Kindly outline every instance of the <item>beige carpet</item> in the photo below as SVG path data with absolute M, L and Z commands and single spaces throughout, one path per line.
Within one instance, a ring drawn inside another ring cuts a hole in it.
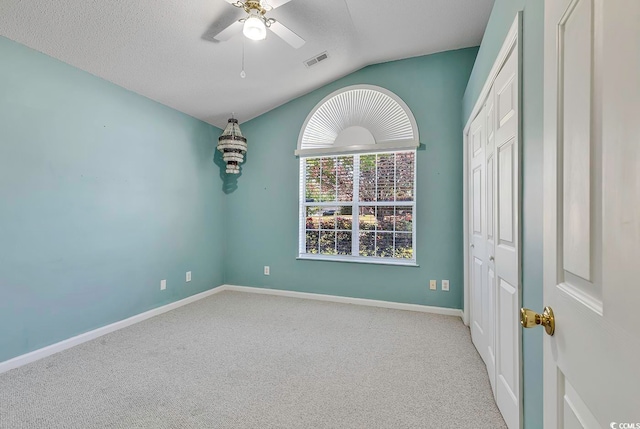
M 485 367 L 470 341 L 469 332 L 459 318 L 395 310 L 232 292 L 223 292 L 18 369 L 0 375 L 0 428 L 311 428 L 502 428 L 506 427 L 493 400 Z

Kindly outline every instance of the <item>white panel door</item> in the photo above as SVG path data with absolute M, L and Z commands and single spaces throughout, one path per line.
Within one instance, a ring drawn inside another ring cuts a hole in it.
M 640 428 L 640 331 L 637 314 L 640 307 L 640 0 L 546 0 L 545 4 L 544 153 L 544 302 L 554 310 L 556 321 L 555 334 L 544 338 L 544 428 Z
M 486 304 L 487 297 L 486 284 L 486 263 L 487 257 L 486 204 L 485 149 L 486 142 L 485 127 L 486 122 L 484 111 L 481 111 L 471 125 L 468 142 L 469 146 L 469 204 L 470 214 L 469 218 L 470 244 L 469 258 L 470 298 L 470 320 L 472 340 L 484 361 L 487 362 L 487 352 L 488 338 Z
M 496 322 L 496 402 L 509 428 L 520 428 L 520 331 L 519 327 L 520 291 L 520 239 L 519 216 L 520 201 L 519 123 L 518 48 L 516 44 L 494 82 L 495 124 L 495 150 L 496 180 L 495 195 L 496 203 L 495 246 Z
M 483 310 L 486 315 L 486 357 L 485 361 L 492 389 L 495 397 L 496 392 L 495 383 L 496 353 L 495 341 L 496 295 L 495 254 L 496 232 L 496 199 L 495 195 L 496 183 L 495 136 L 496 125 L 495 104 L 494 99 L 495 93 L 492 88 L 484 106 L 486 138 L 485 152 L 486 212 L 486 252 L 487 258 L 484 269 L 486 292 L 483 304 Z

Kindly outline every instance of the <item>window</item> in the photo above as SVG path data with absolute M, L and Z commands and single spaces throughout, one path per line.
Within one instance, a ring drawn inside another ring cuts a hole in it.
M 312 157 L 301 158 L 300 233 L 299 257 L 304 258 L 349 261 L 415 264 L 415 155 L 415 150 L 377 153 Z
M 318 103 L 308 116 L 301 130 L 295 155 L 300 157 L 299 258 L 408 265 L 416 265 L 415 248 L 415 168 L 416 150 L 420 143 L 417 123 L 411 111 L 401 98 L 384 88 L 370 85 L 354 85 L 335 91 Z

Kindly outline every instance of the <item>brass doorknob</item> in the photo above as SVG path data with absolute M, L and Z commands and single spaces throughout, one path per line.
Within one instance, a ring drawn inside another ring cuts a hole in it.
M 521 308 L 520 313 L 520 319 L 521 325 L 525 328 L 530 328 L 539 325 L 544 326 L 546 333 L 551 336 L 554 334 L 555 328 L 555 320 L 553 310 L 548 306 L 544 308 L 542 315 L 526 308 Z

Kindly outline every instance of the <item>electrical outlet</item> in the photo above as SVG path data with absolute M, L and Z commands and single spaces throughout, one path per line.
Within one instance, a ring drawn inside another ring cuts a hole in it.
M 166 278 L 165 280 L 161 280 L 160 288 L 161 290 L 165 290 L 166 288 Z
M 445 291 L 449 291 L 449 280 L 442 280 L 442 290 Z
M 430 280 L 430 290 L 437 290 L 437 284 L 436 280 Z
M 270 267 L 268 266 L 264 266 L 264 275 L 270 275 Z
M 186 282 L 190 282 L 191 280 L 191 271 L 187 271 L 189 272 L 186 272 Z

